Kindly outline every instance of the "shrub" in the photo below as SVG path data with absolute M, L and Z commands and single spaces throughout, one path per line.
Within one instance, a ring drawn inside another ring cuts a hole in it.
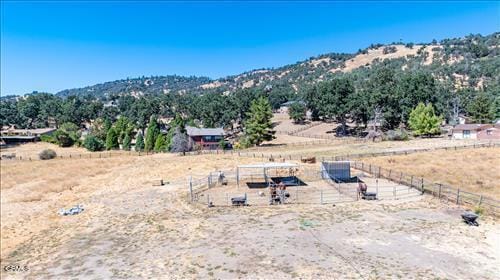
M 219 142 L 219 147 L 222 151 L 223 150 L 226 148 L 226 143 L 224 139 L 221 139 Z
M 397 48 L 394 46 L 387 46 L 383 48 L 383 54 L 388 54 L 397 52 Z
M 54 134 L 54 138 L 57 140 L 58 144 L 62 147 L 68 147 L 74 145 L 76 142 L 78 145 L 78 139 L 80 138 L 80 134 L 78 130 L 78 126 L 72 123 L 66 122 L 68 123 L 63 123 L 59 128 Z
M 55 144 L 57 144 L 58 143 L 56 138 L 50 135 L 41 135 L 40 138 L 41 141 L 44 142 Z
M 474 210 L 474 213 L 478 215 L 483 215 L 484 213 L 484 208 L 483 208 L 480 206 L 476 206 Z
M 405 141 L 409 139 L 409 136 L 405 129 L 398 129 L 396 130 L 390 130 L 386 132 L 385 136 L 385 140 L 390 141 Z
M 95 152 L 96 151 L 100 151 L 104 150 L 105 146 L 104 142 L 99 138 L 98 137 L 93 135 L 90 135 L 85 138 L 83 145 L 87 150 Z
M 47 160 L 55 158 L 57 156 L 55 151 L 51 149 L 45 149 L 39 154 L 39 158 L 42 160 Z
M 75 141 L 70 135 L 70 134 L 65 131 L 59 130 L 56 133 L 56 138 L 59 145 L 59 146 L 64 147 L 68 147 L 72 146 L 75 142 Z

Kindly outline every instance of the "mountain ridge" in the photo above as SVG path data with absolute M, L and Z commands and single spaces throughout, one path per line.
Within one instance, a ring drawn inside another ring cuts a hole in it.
M 227 94 L 243 89 L 283 87 L 297 93 L 312 84 L 341 74 L 368 71 L 374 65 L 382 63 L 392 64 L 393 67 L 401 67 L 401 71 L 412 70 L 423 70 L 430 71 L 441 80 L 451 80 L 456 89 L 491 85 L 491 78 L 498 77 L 498 70 L 493 71 L 492 75 L 480 75 L 468 73 L 471 69 L 470 65 L 479 62 L 487 65 L 482 68 L 499 66 L 500 32 L 487 35 L 472 34 L 460 38 L 444 39 L 438 42 L 415 44 L 411 43 L 373 44 L 355 53 L 329 53 L 316 56 L 290 64 L 275 68 L 263 68 L 255 69 L 238 74 L 216 79 L 206 77 L 170 75 L 130 78 L 106 82 L 85 87 L 62 90 L 55 94 L 64 97 L 75 95 L 91 95 L 105 100 L 114 96 L 130 95 L 135 97 L 152 94 L 186 93 L 201 94 L 213 92 L 221 92 Z

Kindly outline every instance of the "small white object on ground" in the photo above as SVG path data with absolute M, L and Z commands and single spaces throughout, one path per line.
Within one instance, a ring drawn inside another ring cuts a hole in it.
M 59 215 L 63 216 L 72 215 L 76 215 L 84 211 L 84 209 L 82 205 L 77 205 L 73 207 L 67 210 L 66 210 L 63 208 L 61 208 L 58 212 Z

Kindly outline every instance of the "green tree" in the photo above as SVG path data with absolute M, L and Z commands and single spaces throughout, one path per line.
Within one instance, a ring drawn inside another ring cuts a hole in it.
M 118 136 L 114 128 L 110 128 L 108 131 L 106 138 L 106 150 L 119 149 Z
M 139 152 L 144 150 L 144 139 L 142 133 L 139 133 L 136 139 L 135 150 Z
M 485 93 L 481 92 L 482 93 L 477 94 L 473 101 L 470 104 L 468 110 L 470 116 L 474 122 L 481 123 L 491 123 L 494 118 L 494 112 L 492 106 L 493 106 L 493 102 L 489 96 Z
M 297 123 L 302 122 L 305 120 L 306 116 L 306 108 L 304 104 L 300 102 L 294 102 L 289 108 L 288 113 L 291 120 L 292 118 L 294 122 Z
M 165 138 L 162 134 L 158 134 L 158 135 L 155 142 L 154 149 L 155 152 L 159 152 L 166 151 L 167 143 L 166 144 Z
M 495 99 L 495 100 L 492 107 L 492 113 L 491 113 L 494 117 L 496 119 L 500 119 L 500 96 L 497 96 Z
M 160 130 L 155 116 L 151 116 L 147 129 L 146 134 L 145 147 L 145 151 L 152 151 L 154 148 L 155 142 L 157 138 L 160 133 Z
M 350 111 L 349 100 L 355 92 L 355 89 L 352 80 L 349 78 L 337 78 L 330 81 L 321 83 L 318 87 L 319 92 L 316 96 L 316 100 L 315 102 L 320 116 L 326 119 L 333 119 L 342 124 L 342 135 L 346 135 L 346 124 L 347 116 Z
M 90 135 L 86 137 L 83 143 L 83 145 L 87 150 L 95 152 L 96 151 L 100 151 L 104 150 L 105 146 L 104 142 L 99 138 L 93 135 Z
M 78 142 L 80 135 L 79 131 L 78 126 L 73 123 L 67 122 L 63 123 L 55 133 L 54 136 L 57 141 L 61 147 L 67 147 L 71 146 L 76 142 Z
M 128 151 L 130 151 L 131 147 L 131 138 L 129 134 L 125 134 L 125 137 L 124 137 L 122 146 L 123 150 Z
M 250 144 L 255 145 L 260 145 L 264 141 L 269 141 L 274 139 L 275 131 L 272 130 L 272 124 L 271 120 L 272 116 L 272 110 L 269 102 L 265 97 L 260 97 L 252 102 L 248 113 L 247 114 L 248 119 L 245 122 L 245 129 L 244 127 L 246 138 Z
M 442 121 L 441 117 L 435 115 L 434 108 L 430 102 L 427 106 L 420 102 L 410 114 L 409 119 L 409 126 L 413 131 L 414 135 L 419 136 L 424 135 L 428 136 L 435 135 L 440 133 L 440 125 Z
M 123 143 L 123 141 L 126 135 L 132 136 L 134 130 L 134 126 L 129 120 L 127 117 L 120 116 L 117 120 L 114 125 L 116 131 L 118 135 L 118 139 L 119 143 Z

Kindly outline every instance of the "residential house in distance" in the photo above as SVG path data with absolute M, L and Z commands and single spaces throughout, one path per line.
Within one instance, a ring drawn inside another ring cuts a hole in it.
M 289 101 L 284 103 L 283 102 L 280 106 L 279 111 L 281 113 L 288 113 L 290 106 L 296 103 L 300 103 L 304 105 L 305 105 L 305 102 L 301 101 Z
M 190 140 L 190 144 L 194 147 L 194 146 L 198 146 L 202 149 L 207 150 L 214 150 L 219 148 L 219 143 L 224 137 L 224 132 L 223 128 L 198 128 L 194 127 L 186 126 L 186 130 Z
M 500 140 L 500 124 L 496 124 L 491 127 L 483 130 L 478 131 L 477 136 L 478 139 L 483 140 Z
M 48 128 L 26 129 L 17 129 L 13 126 L 5 129 L 3 127 L 0 133 L 0 139 L 4 141 L 5 144 L 21 143 L 28 142 L 34 142 L 40 140 L 40 136 L 45 135 L 50 135 L 57 129 L 53 128 Z
M 469 139 L 490 140 L 500 140 L 500 125 L 484 124 L 459 124 L 452 128 L 452 133 L 451 135 L 453 139 Z

